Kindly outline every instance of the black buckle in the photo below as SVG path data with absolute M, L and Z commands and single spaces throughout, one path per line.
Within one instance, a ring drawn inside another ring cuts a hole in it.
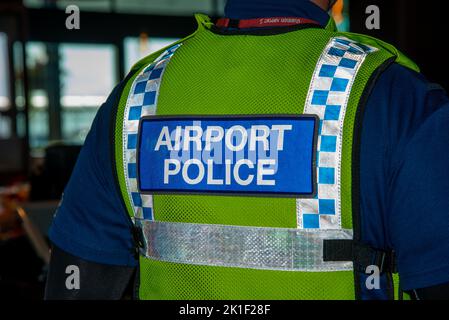
M 359 271 L 365 273 L 367 268 L 368 267 L 373 265 L 378 267 L 381 274 L 388 273 L 397 273 L 396 268 L 395 258 L 395 254 L 393 250 L 387 251 L 373 248 L 369 246 L 363 244 L 356 243 L 354 246 L 354 263 L 358 270 Z
M 365 273 L 367 268 L 368 267 L 373 265 L 378 267 L 381 274 L 386 273 L 397 273 L 396 260 L 394 251 L 388 251 L 376 249 L 366 245 L 349 240 L 324 240 L 323 245 L 323 260 L 326 262 L 337 262 L 354 261 L 354 267 L 357 271 Z
M 133 251 L 136 257 L 138 257 L 140 254 L 140 250 L 144 248 L 145 247 L 143 234 L 141 228 L 137 226 L 133 226 L 131 232 L 132 230 L 132 234 L 134 246 Z

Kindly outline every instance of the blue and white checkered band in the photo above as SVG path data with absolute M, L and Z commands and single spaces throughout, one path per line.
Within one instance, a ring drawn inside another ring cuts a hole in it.
M 135 79 L 130 90 L 125 109 L 123 126 L 124 168 L 127 192 L 134 210 L 134 217 L 149 220 L 153 220 L 153 203 L 152 196 L 140 194 L 138 190 L 137 179 L 137 166 L 136 162 L 137 156 L 137 138 L 139 122 L 142 117 L 156 114 L 159 91 L 163 74 L 174 53 L 182 44 L 178 44 L 173 46 L 160 55 L 157 59 L 142 71 Z
M 304 114 L 317 114 L 320 119 L 320 124 L 317 153 L 317 170 L 318 192 L 316 199 L 297 199 L 297 220 L 299 229 L 313 229 L 334 230 L 341 229 L 341 196 L 340 181 L 343 127 L 345 115 L 352 87 L 357 74 L 367 55 L 378 50 L 378 49 L 361 44 L 343 37 L 337 37 L 330 40 L 321 56 L 314 73 L 305 106 Z

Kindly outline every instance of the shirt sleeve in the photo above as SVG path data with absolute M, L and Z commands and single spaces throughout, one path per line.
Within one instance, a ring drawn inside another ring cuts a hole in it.
M 66 188 L 49 233 L 51 241 L 61 249 L 75 256 L 88 261 L 105 264 L 124 266 L 136 266 L 137 262 L 134 257 L 131 224 L 117 188 L 112 163 L 112 152 L 113 148 L 111 135 L 112 115 L 116 110 L 121 90 L 119 85 L 111 94 L 105 103 L 99 109 L 78 159 L 72 175 Z
M 371 244 L 381 248 L 387 247 L 395 249 L 402 288 L 408 290 L 425 288 L 449 282 L 449 98 L 441 88 L 431 84 L 419 74 L 395 64 L 387 70 L 379 80 L 369 100 L 362 137 L 361 174 L 362 184 L 362 208 L 363 232 L 367 241 Z
M 404 290 L 424 288 L 449 282 L 449 133 L 449 103 L 423 120 L 421 124 L 411 136 L 408 142 L 393 160 L 390 202 L 390 222 L 392 244 L 396 249 Z

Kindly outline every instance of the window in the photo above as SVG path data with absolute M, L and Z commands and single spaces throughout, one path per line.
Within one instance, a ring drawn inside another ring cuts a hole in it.
M 99 107 L 105 102 L 108 96 L 117 82 L 116 60 L 115 49 L 113 45 L 64 44 L 62 44 L 59 51 L 60 55 L 62 124 L 62 137 L 64 141 L 79 144 L 83 143 Z
M 30 81 L 30 100 L 29 121 L 30 145 L 32 149 L 44 148 L 55 135 L 51 132 L 50 113 L 55 112 L 53 104 L 56 104 L 61 116 L 61 139 L 68 143 L 82 144 L 89 131 L 94 118 L 101 104 L 105 102 L 109 94 L 118 82 L 116 61 L 116 50 L 114 45 L 69 44 L 65 43 L 57 45 L 38 42 L 29 42 L 26 48 L 28 73 Z M 147 55 L 169 45 L 177 40 L 172 38 L 148 38 L 143 34 L 140 38 L 129 37 L 125 39 L 125 67 L 129 70 L 138 60 Z M 59 103 L 52 101 L 52 91 L 60 87 L 59 98 Z
M 141 59 L 148 55 L 157 51 L 179 40 L 175 38 L 162 38 L 154 37 L 148 38 L 146 34 L 142 34 L 139 38 L 135 37 L 129 37 L 125 38 L 124 42 L 125 52 L 125 67 L 126 71 L 129 71 L 133 65 Z
M 48 100 L 47 87 L 55 84 L 49 83 L 49 74 L 48 69 L 49 59 L 46 47 L 44 43 L 31 42 L 27 44 L 26 48 L 27 62 L 26 60 L 29 78 L 30 101 L 29 116 L 29 124 L 30 146 L 33 149 L 45 147 L 48 143 L 49 139 L 49 133 Z
M 143 0 L 122 0 L 116 2 L 116 10 L 125 13 L 146 13 L 166 15 L 191 15 L 196 12 L 201 12 L 210 14 L 213 10 L 213 2 L 210 0 L 207 1 L 203 0 L 191 0 L 187 1 L 183 0 L 173 0 L 169 1 L 165 0 L 153 0 L 149 1 Z
M 191 15 L 197 12 L 209 14 L 214 14 L 221 13 L 224 6 L 225 0 L 169 0 L 171 1 L 163 0 L 88 0 L 57 0 L 56 5 L 59 9 L 63 9 L 70 5 L 77 5 L 83 11 L 88 11 L 109 12 L 113 11 L 121 13 L 155 14 L 166 15 Z M 35 8 L 45 7 L 54 2 L 46 0 L 24 0 L 24 4 L 28 7 Z
M 0 139 L 9 139 L 11 136 L 11 121 L 10 117 L 1 116 L 3 115 L 1 113 L 0 116 Z
M 7 39 L 7 35 L 0 32 L 0 111 L 4 111 L 10 108 L 10 104 L 9 81 L 10 77 L 9 76 L 8 60 Z

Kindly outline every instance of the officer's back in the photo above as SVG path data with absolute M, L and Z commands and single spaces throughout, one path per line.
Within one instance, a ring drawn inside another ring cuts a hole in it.
M 432 157 L 429 142 L 439 146 L 447 140 L 439 122 L 447 110 L 447 99 L 440 92 L 430 91 L 415 64 L 388 44 L 363 36 L 336 32 L 332 20 L 314 4 L 306 2 L 281 14 L 238 16 L 231 10 L 243 4 L 231 1 L 228 5 L 228 17 L 214 24 L 206 16 L 197 15 L 198 30 L 192 35 L 139 62 L 100 111 L 66 192 L 52 231 L 52 239 L 57 246 L 84 260 L 101 263 L 101 267 L 85 273 L 90 277 L 99 271 L 113 273 L 119 284 L 126 284 L 135 264 L 139 265 L 138 294 L 140 298 L 157 299 L 390 299 L 398 296 L 398 276 L 391 276 L 399 270 L 402 288 L 406 290 L 420 289 L 449 281 L 443 273 L 434 275 L 431 264 L 416 265 L 414 261 L 431 261 L 445 252 L 440 240 L 445 234 L 441 225 L 431 223 L 444 213 L 444 195 L 449 186 L 439 177 L 440 159 L 424 172 L 416 173 L 416 166 L 425 166 Z M 83 227 L 76 233 L 70 231 L 69 221 L 79 225 L 103 225 L 109 230 L 95 235 L 96 247 L 81 240 L 70 241 L 76 234 L 92 235 Z M 86 171 L 93 184 L 101 184 L 93 192 L 91 205 L 74 203 L 79 187 L 85 185 Z M 94 161 L 88 152 L 108 131 L 112 152 L 100 153 Z M 409 193 L 423 193 L 412 174 L 426 180 L 426 191 L 436 179 L 440 186 L 428 197 L 410 198 Z M 417 87 L 416 96 L 408 103 L 415 109 L 393 108 L 399 95 Z M 419 230 L 425 206 L 436 197 L 425 221 L 437 231 L 430 237 Z M 70 258 L 66 253 L 54 256 L 55 266 Z M 440 242 L 440 248 L 421 250 L 423 241 L 428 244 Z M 380 280 L 369 286 L 370 269 Z M 95 173 L 99 163 L 109 163 L 102 173 Z M 112 292 L 116 298 L 122 292 L 118 284 Z M 62 292 L 50 286 L 49 297 Z M 406 81 L 403 88 L 395 88 L 398 79 Z M 108 268 L 104 264 L 128 266 Z M 397 92 L 389 95 L 393 87 Z

